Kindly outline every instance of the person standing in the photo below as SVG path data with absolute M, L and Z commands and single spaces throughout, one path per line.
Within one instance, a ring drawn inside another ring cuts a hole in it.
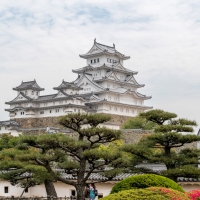
M 94 184 L 90 184 L 89 188 L 90 192 L 90 195 L 89 196 L 90 200 L 94 200 L 96 196 L 95 195 L 95 191 L 94 191 L 95 189 L 95 185 Z
M 88 184 L 86 182 L 85 191 L 85 200 L 90 200 L 90 189 Z

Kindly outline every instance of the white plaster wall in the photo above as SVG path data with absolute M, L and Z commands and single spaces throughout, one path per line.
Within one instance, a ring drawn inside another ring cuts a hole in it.
M 109 103 L 108 101 L 107 104 L 100 105 L 98 105 L 98 108 L 97 113 L 102 113 L 113 114 L 125 116 L 131 116 L 131 117 L 135 116 L 139 113 L 139 109 L 127 106 L 121 105 L 116 105 L 110 104 L 109 106 L 108 102 Z M 127 108 L 128 110 L 128 111 L 126 110 Z
M 12 186 L 9 182 L 5 181 L 0 181 L 0 196 L 20 196 L 23 190 L 22 188 L 16 186 Z M 54 184 L 58 197 L 70 197 L 71 195 L 71 190 L 75 190 L 76 189 L 72 186 L 59 182 L 54 183 Z M 40 185 L 38 186 L 32 187 L 28 189 L 28 192 L 23 194 L 24 197 L 34 197 L 32 196 L 46 197 L 46 191 L 44 185 Z M 107 196 L 110 192 L 112 188 L 115 185 L 112 183 L 97 183 L 96 186 L 99 194 L 103 194 L 103 196 Z M 7 186 L 8 186 L 8 193 L 4 193 L 4 187 Z M 98 199 L 97 197 L 96 199 Z
M 100 66 L 105 63 L 107 63 L 112 64 L 107 61 L 108 58 L 111 59 L 119 61 L 119 59 L 123 66 L 123 60 L 120 60 L 117 56 L 109 55 L 101 55 L 99 56 L 92 56 L 86 60 L 87 65 L 91 65 L 94 66 L 95 67 Z M 99 57 L 99 61 L 98 63 L 94 63 L 94 59 L 98 59 Z M 93 63 L 91 64 L 91 60 L 93 60 Z
M 114 124 L 99 124 L 98 127 L 102 128 L 103 127 L 111 129 L 118 130 L 120 129 L 120 125 Z M 85 124 L 80 127 L 86 129 L 84 128 L 88 128 L 92 127 L 88 124 Z
M 98 67 L 102 65 L 104 62 L 105 58 L 104 57 L 106 56 L 102 55 L 100 56 L 92 56 L 92 57 L 87 59 L 86 61 L 87 65 L 90 65 L 94 67 Z M 96 59 L 96 63 L 94 63 L 94 59 Z M 97 59 L 99 59 L 99 62 L 97 62 Z M 92 59 L 92 64 L 91 62 Z
M 120 83 L 116 83 L 109 80 L 104 81 L 102 82 L 102 86 L 106 88 L 113 89 L 120 87 L 121 87 Z
M 85 110 L 81 108 L 70 107 L 64 108 L 65 107 L 62 107 L 58 108 L 50 109 L 46 108 L 42 109 L 39 111 L 35 111 L 35 115 L 26 115 L 26 112 L 27 111 L 18 111 L 14 112 L 18 114 L 16 116 L 15 114 L 12 118 L 11 116 L 10 119 L 23 118 L 27 118 L 27 117 L 31 118 L 35 118 L 50 117 L 54 117 L 67 115 L 70 112 L 77 113 L 81 112 L 79 113 L 85 113 Z M 23 115 L 21 115 L 21 112 L 24 112 L 25 114 Z M 45 114 L 40 114 L 41 111 L 45 112 L 43 113 Z M 56 112 L 56 110 L 58 111 L 59 109 L 59 112 Z M 51 114 L 50 112 L 51 110 Z
M 0 196 L 20 196 L 23 190 L 22 188 L 16 186 L 12 186 L 9 182 L 0 180 Z M 70 197 L 71 195 L 71 190 L 75 190 L 76 189 L 72 186 L 59 182 L 54 183 L 54 184 L 58 197 Z M 25 197 L 34 197 L 32 196 L 46 197 L 46 191 L 44 185 L 40 185 L 38 186 L 37 186 L 29 188 L 28 192 L 23 195 Z M 106 182 L 104 183 L 100 183 L 96 184 L 96 188 L 97 188 L 99 194 L 103 194 L 103 197 L 108 196 L 112 188 L 115 184 L 114 182 Z M 189 191 L 200 188 L 200 184 L 198 183 L 183 183 L 185 184 L 179 183 L 181 186 L 185 191 Z M 8 193 L 4 193 L 4 187 L 7 186 L 8 186 Z
M 36 98 L 40 95 L 40 91 L 35 91 L 33 90 L 28 89 L 28 90 L 19 91 L 17 91 L 17 95 L 21 92 L 23 92 L 25 95 L 35 99 L 38 99 Z M 26 91 L 27 91 L 27 95 L 26 92 Z M 33 91 L 33 95 L 32 92 L 32 91 Z
M 187 182 L 189 183 L 186 183 L 182 184 L 184 183 L 179 183 L 179 184 L 183 189 L 183 190 L 187 192 L 193 190 L 197 190 L 198 189 L 199 191 L 200 187 L 200 183 L 198 182 L 192 182 L 194 183 Z
M 120 125 L 110 124 L 99 124 L 99 127 L 103 127 L 115 130 L 120 130 Z
M 1 134 L 8 133 L 9 135 L 9 133 L 13 136 L 19 136 L 20 133 L 16 130 L 10 130 L 10 128 L 3 126 L 1 126 L 0 133 Z

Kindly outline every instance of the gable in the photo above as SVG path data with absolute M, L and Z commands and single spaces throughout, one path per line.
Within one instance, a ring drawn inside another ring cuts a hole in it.
M 131 77 L 127 82 L 127 83 L 136 84 L 137 84 L 137 83 L 134 78 L 135 77 Z
M 98 84 L 94 82 L 88 78 L 85 77 L 87 76 L 82 76 L 77 84 L 77 86 L 81 87 L 82 88 L 84 89 L 79 92 L 82 93 L 87 93 L 95 91 L 100 91 L 102 90 L 100 85 L 99 87 Z
M 32 84 L 32 87 L 39 88 L 40 88 L 36 82 L 33 86 Z
M 119 80 L 114 72 L 112 72 L 108 77 L 108 79 L 118 81 Z
M 30 100 L 24 96 L 20 93 L 15 99 L 10 102 L 14 102 L 17 101 Z
M 88 53 L 88 54 L 92 54 L 101 52 L 103 51 L 96 46 L 97 45 L 93 45 L 93 46 Z
M 59 92 L 55 97 L 55 98 L 59 98 L 66 97 L 66 95 L 65 95 L 61 92 Z
M 118 69 L 125 70 L 125 68 L 120 64 L 122 63 L 119 63 L 113 68 Z

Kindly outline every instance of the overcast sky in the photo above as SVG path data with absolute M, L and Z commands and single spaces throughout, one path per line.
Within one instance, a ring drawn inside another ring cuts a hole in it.
M 115 43 L 117 50 L 126 55 L 131 56 L 130 60 L 125 61 L 125 67 L 138 72 L 135 77 L 138 82 L 146 86 L 139 90 L 140 93 L 153 96 L 151 100 L 147 100 L 145 104 L 158 108 L 177 113 L 181 117 L 196 120 L 200 125 L 200 117 L 199 113 L 200 105 L 200 0 L 169 0 L 165 1 L 155 0 L 125 0 L 117 1 L 105 0 L 95 1 L 79 0 L 0 0 L 0 92 L 1 96 L 0 101 L 0 120 L 5 120 L 9 119 L 8 114 L 4 109 L 8 107 L 4 103 L 13 99 L 16 97 L 16 92 L 11 89 L 17 86 L 23 81 L 30 81 L 35 79 L 41 87 L 45 88 L 41 95 L 56 93 L 52 88 L 58 86 L 63 80 L 68 81 L 73 81 L 77 75 L 72 73 L 72 69 L 80 68 L 86 65 L 86 61 L 80 58 L 78 54 L 84 54 L 92 47 L 94 38 L 100 43 L 111 45 Z

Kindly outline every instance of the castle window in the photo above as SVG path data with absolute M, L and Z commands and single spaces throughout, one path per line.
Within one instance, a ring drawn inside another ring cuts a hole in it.
M 93 60 L 91 60 L 91 65 L 93 62 Z
M 76 196 L 76 190 L 71 190 L 71 196 Z
M 34 91 L 32 91 L 32 95 L 34 95 Z
M 9 186 L 5 186 L 4 189 L 4 193 L 8 193 L 9 192 L 8 187 Z
M 59 109 L 54 110 L 56 111 L 57 114 L 59 111 Z
M 94 63 L 96 63 L 96 59 L 94 59 Z
M 26 90 L 25 92 L 26 96 L 28 93 Z
M 123 112 L 123 108 L 120 108 L 120 111 Z
M 25 193 L 28 193 L 28 188 L 26 188 L 25 191 Z
M 117 111 L 117 107 L 115 107 L 115 111 Z
M 99 58 L 98 57 L 97 62 L 99 62 Z
M 51 114 L 51 109 L 50 112 Z
M 40 111 L 40 114 L 44 114 L 44 111 Z

